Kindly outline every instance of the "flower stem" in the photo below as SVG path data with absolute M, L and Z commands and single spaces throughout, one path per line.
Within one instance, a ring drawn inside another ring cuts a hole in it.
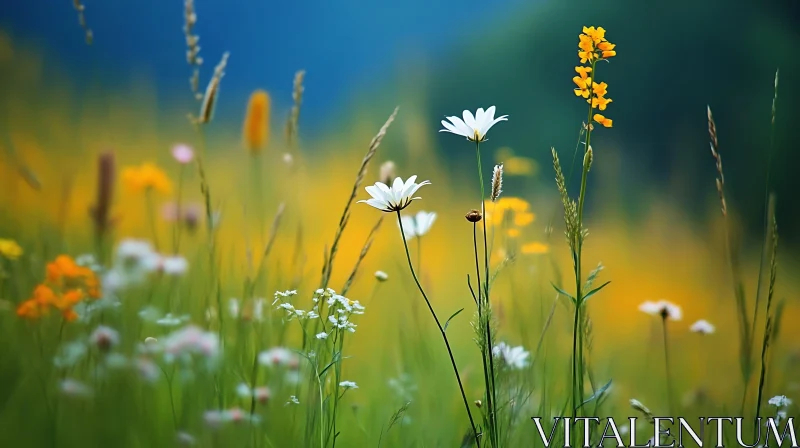
M 185 165 L 181 164 L 179 175 L 176 205 L 176 219 L 173 231 L 173 253 L 177 255 L 179 247 L 183 221 L 183 213 L 182 194 L 185 169 Z
M 152 191 L 149 187 L 145 192 L 145 197 L 147 209 L 149 223 L 153 236 L 154 246 L 157 251 L 159 250 L 159 243 L 157 229 L 155 219 L 155 213 L 154 206 L 152 198 Z
M 400 212 L 398 209 L 397 215 L 408 263 L 411 274 L 431 313 L 435 321 L 445 343 L 449 356 L 459 387 L 465 407 L 475 439 L 476 446 L 480 446 L 479 435 L 477 430 L 470 410 L 469 405 L 458 370 L 446 333 L 441 324 L 423 288 L 420 283 L 414 270 L 407 242 L 405 236 Z
M 667 321 L 667 317 L 665 315 L 662 319 L 663 338 L 665 361 L 665 368 L 669 408 L 670 416 L 675 416 L 675 411 L 673 403 L 673 391 L 670 372 L 670 362 L 668 346 Z
M 498 445 L 496 406 L 496 396 L 494 384 L 495 375 L 494 370 L 494 364 L 492 352 L 491 317 L 487 316 L 485 328 L 486 338 L 486 347 L 482 348 L 486 352 L 489 359 L 489 380 L 486 384 L 487 392 L 487 399 L 490 416 L 490 425 L 493 444 L 494 446 Z M 482 305 L 488 309 L 491 305 L 489 292 L 490 288 L 490 270 L 486 223 L 485 210 L 485 191 L 480 153 L 480 140 L 475 139 L 478 171 L 481 194 L 481 211 L 484 216 L 483 223 L 484 261 L 485 272 L 483 301 Z

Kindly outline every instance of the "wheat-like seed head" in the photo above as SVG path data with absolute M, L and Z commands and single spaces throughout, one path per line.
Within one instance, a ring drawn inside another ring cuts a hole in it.
M 296 148 L 299 131 L 299 118 L 302 102 L 304 90 L 304 84 L 305 70 L 300 70 L 296 72 L 293 83 L 293 93 L 292 91 L 293 105 L 286 126 L 286 138 L 289 148 Z
M 503 176 L 503 164 L 499 164 L 494 166 L 493 173 L 491 183 L 491 192 L 490 197 L 492 202 L 496 202 L 502 192 Z
M 707 106 L 707 112 L 708 126 L 710 141 L 710 147 L 712 155 L 715 159 L 718 176 L 716 180 L 716 185 L 721 204 L 721 211 L 723 216 L 727 216 L 727 208 L 724 189 L 724 175 L 722 165 L 721 155 L 719 153 L 719 147 L 716 127 L 710 107 L 711 106 Z

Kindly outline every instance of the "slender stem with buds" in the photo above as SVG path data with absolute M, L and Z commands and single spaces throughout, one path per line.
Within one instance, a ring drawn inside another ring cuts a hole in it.
M 411 274 L 429 309 L 431 314 L 435 321 L 445 343 L 449 356 L 459 387 L 465 407 L 475 439 L 476 446 L 480 446 L 479 435 L 474 422 L 460 376 L 445 330 L 442 326 L 414 270 L 408 246 L 403 227 L 400 211 L 397 209 L 397 216 L 401 232 L 401 237 L 403 241 L 409 267 Z

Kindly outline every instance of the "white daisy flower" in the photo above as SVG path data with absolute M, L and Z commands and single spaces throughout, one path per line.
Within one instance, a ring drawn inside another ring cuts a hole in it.
M 639 305 L 639 310 L 647 314 L 659 316 L 665 319 L 668 318 L 674 321 L 679 321 L 682 317 L 682 311 L 679 306 L 665 300 L 661 300 L 657 302 L 647 301 Z
M 715 332 L 715 328 L 712 324 L 705 320 L 700 319 L 690 326 L 690 331 L 693 332 L 703 334 L 711 334 Z
M 419 211 L 416 215 L 410 216 L 402 216 L 401 218 L 406 239 L 409 240 L 415 237 L 421 237 L 428 233 L 438 215 L 434 212 Z
M 496 118 L 494 116 L 496 110 L 495 106 L 491 106 L 485 112 L 483 108 L 478 108 L 474 116 L 469 110 L 463 110 L 463 121 L 460 117 L 452 116 L 446 118 L 450 121 L 442 120 L 441 122 L 445 129 L 441 129 L 440 132 L 448 132 L 463 136 L 469 140 L 475 142 L 481 142 L 486 140 L 486 135 L 491 127 L 501 121 L 507 121 L 507 114 Z
M 343 381 L 339 383 L 339 386 L 346 389 L 357 389 L 358 387 L 356 383 L 352 381 Z
M 768 403 L 774 406 L 779 408 L 791 406 L 792 402 L 793 401 L 784 395 L 778 395 L 780 396 L 775 396 L 769 399 Z
M 391 187 L 381 182 L 377 182 L 372 186 L 365 187 L 365 189 L 373 198 L 359 201 L 378 209 L 387 212 L 394 212 L 399 211 L 407 207 L 413 200 L 422 198 L 412 196 L 423 186 L 431 184 L 427 180 L 417 184 L 416 181 L 417 176 L 413 175 L 404 182 L 401 177 L 396 178 Z
M 524 350 L 523 346 L 511 347 L 503 342 L 501 342 L 493 348 L 492 352 L 495 357 L 501 357 L 507 366 L 517 370 L 525 368 L 528 364 L 528 358 L 531 354 Z

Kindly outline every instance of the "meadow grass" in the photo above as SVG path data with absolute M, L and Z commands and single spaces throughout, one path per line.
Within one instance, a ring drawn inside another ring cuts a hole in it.
M 797 345 L 780 334 L 781 322 L 797 314 L 796 305 L 783 299 L 798 291 L 778 253 L 778 222 L 773 206 L 765 206 L 765 263 L 737 241 L 725 200 L 720 139 L 709 108 L 708 120 L 723 212 L 702 233 L 661 196 L 645 217 L 628 222 L 609 204 L 590 217 L 586 202 L 611 200 L 602 187 L 590 190 L 589 175 L 603 179 L 603 128 L 608 126 L 606 88 L 595 81 L 598 68 L 613 70 L 614 46 L 594 27 L 583 30 L 574 92 L 564 97 L 588 102 L 574 155 L 561 158 L 552 150 L 556 194 L 518 189 L 516 163 L 499 164 L 485 180 L 482 161 L 515 118 L 492 129 L 492 143 L 485 140 L 489 128 L 467 122 L 465 151 L 476 147 L 477 180 L 448 175 L 432 148 L 397 167 L 372 168 L 404 153 L 398 149 L 399 122 L 417 112 L 410 106 L 370 121 L 346 139 L 304 145 L 299 131 L 305 72 L 297 72 L 283 143 L 270 134 L 270 98 L 253 94 L 240 138 L 225 130 L 236 121 L 214 116 L 228 53 L 212 72 L 203 73 L 193 29 L 196 18 L 191 0 L 185 5 L 192 120 L 175 111 L 186 131 L 166 137 L 147 124 L 133 135 L 130 129 L 153 107 L 131 97 L 87 106 L 78 131 L 69 126 L 70 105 L 40 96 L 42 87 L 29 77 L 38 56 L 23 48 L 5 61 L 4 108 L 18 112 L 7 121 L 0 165 L 0 296 L 0 333 L 7 343 L 0 346 L 0 441 L 11 446 L 493 446 L 542 446 L 530 417 L 589 416 L 624 418 L 642 415 L 639 443 L 647 441 L 648 418 L 654 416 L 797 415 L 797 407 L 767 397 L 796 394 Z M 424 199 L 393 204 L 388 217 L 355 201 L 368 198 L 363 187 L 376 181 L 394 182 L 395 170 L 433 182 L 417 193 Z M 533 212 L 559 201 L 563 210 L 563 240 Z M 702 318 L 714 322 L 715 330 L 690 331 L 686 322 Z M 416 212 L 435 209 L 437 220 L 423 227 Z M 570 195 L 574 163 L 561 164 L 578 159 L 579 191 Z M 190 152 L 171 151 L 164 138 L 182 140 Z M 765 301 L 760 300 L 763 266 L 769 271 Z M 742 289 L 753 284 L 759 292 L 749 302 Z M 754 372 L 759 372 L 755 397 L 747 389 Z M 77 140 L 84 143 L 73 153 L 58 151 Z M 202 75 L 210 80 L 203 94 L 198 84 Z M 722 374 L 739 366 L 740 378 Z M 97 110 L 126 111 L 102 117 Z M 738 327 L 738 348 L 729 342 Z M 595 444 L 603 431 L 591 430 Z

